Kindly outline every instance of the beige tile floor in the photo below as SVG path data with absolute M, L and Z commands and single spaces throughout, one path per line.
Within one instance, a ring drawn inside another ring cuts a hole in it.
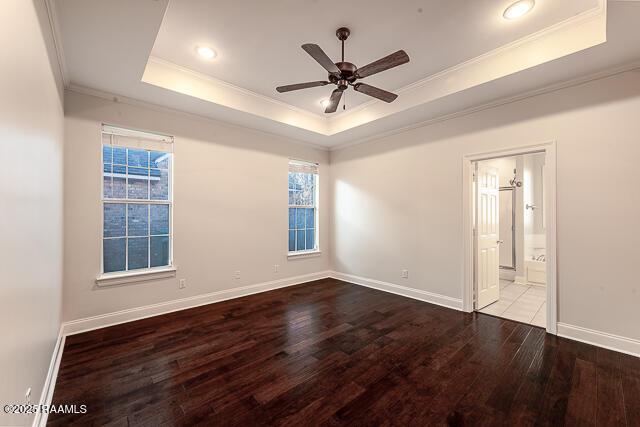
M 508 281 L 500 280 L 500 299 L 496 302 L 478 311 L 483 313 L 505 318 L 546 328 L 546 288 L 541 287 L 521 285 Z

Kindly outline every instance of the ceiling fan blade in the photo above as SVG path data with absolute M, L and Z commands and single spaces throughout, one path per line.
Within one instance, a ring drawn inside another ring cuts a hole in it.
M 315 87 L 322 86 L 329 84 L 331 82 L 325 81 L 315 81 L 313 82 L 301 83 L 277 87 L 276 90 L 280 93 L 287 92 Z
M 395 67 L 403 64 L 409 62 L 409 57 L 404 50 L 400 50 L 387 56 L 362 67 L 357 70 L 356 75 L 359 78 L 363 78 Z
M 325 113 L 333 113 L 337 110 L 342 94 L 343 91 L 339 89 L 335 89 L 332 93 L 327 106 L 325 110 Z
M 305 44 L 300 46 L 326 70 L 330 73 L 339 76 L 340 74 L 340 70 L 319 46 L 315 44 Z
M 378 88 L 364 83 L 356 83 L 354 86 L 354 90 L 365 94 L 389 103 L 394 101 L 398 96 L 398 95 Z

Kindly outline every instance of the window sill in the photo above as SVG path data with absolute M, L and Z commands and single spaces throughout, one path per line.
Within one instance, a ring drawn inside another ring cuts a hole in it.
M 319 250 L 312 250 L 314 251 L 294 252 L 289 252 L 287 258 L 290 259 L 295 259 L 313 257 L 321 256 L 322 252 Z
M 108 273 L 99 275 L 96 279 L 97 286 L 101 287 L 105 287 L 152 280 L 172 277 L 176 277 L 176 267 L 170 266 L 171 267 L 166 267 L 150 269 L 139 271 L 119 273 Z

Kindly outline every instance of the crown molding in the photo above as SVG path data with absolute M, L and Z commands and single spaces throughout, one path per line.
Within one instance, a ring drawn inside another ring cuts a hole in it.
M 327 136 L 327 122 L 325 117 L 290 105 L 274 99 L 242 88 L 212 77 L 152 56 L 148 60 L 141 79 L 142 82 L 234 110 L 239 111 L 280 123 L 299 128 L 320 135 Z
M 246 130 L 256 133 L 289 140 L 294 143 L 310 147 L 322 151 L 334 152 L 391 136 L 404 133 L 412 130 L 429 126 L 505 105 L 595 81 L 632 71 L 640 71 L 640 59 L 626 64 L 548 86 L 490 102 L 456 112 L 432 118 L 399 128 L 367 137 L 353 140 L 329 147 L 276 134 L 235 124 L 205 116 L 176 109 L 108 92 L 73 84 L 69 85 L 66 90 L 72 92 L 96 97 L 114 102 L 150 109 L 155 111 L 169 113 L 204 120 L 222 126 Z
M 359 145 L 364 143 L 382 139 L 391 136 L 404 133 L 412 130 L 430 126 L 439 123 L 451 120 L 494 108 L 528 99 L 569 88 L 578 86 L 595 81 L 611 77 L 627 72 L 640 70 L 640 59 L 621 66 L 611 68 L 577 78 L 564 81 L 509 97 L 507 97 L 456 112 L 443 115 L 432 118 L 399 128 L 367 137 L 349 141 L 329 147 L 329 151 L 334 152 Z
M 604 13 L 606 17 L 607 4 L 606 0 L 597 0 L 598 4 L 592 8 L 536 32 L 530 34 L 463 62 L 460 63 L 395 90 L 394 92 L 399 95 L 406 92 L 418 89 L 439 78 L 450 78 L 455 73 L 489 59 L 520 48 L 527 44 L 541 39 L 557 32 L 571 26 L 577 25 L 600 15 Z M 375 104 L 379 104 L 381 102 L 374 99 L 358 105 L 337 115 L 327 118 L 330 123 L 335 122 L 347 116 L 370 107 Z
M 396 91 L 402 95 L 392 104 L 374 103 L 353 108 L 350 112 L 331 118 L 329 123 L 331 135 L 337 134 L 368 123 L 436 100 L 525 70 L 606 42 L 607 9 L 605 0 L 598 0 L 597 6 L 582 13 L 539 31 L 423 79 Z
M 595 45 L 601 42 L 606 25 L 607 0 L 597 0 L 597 6 L 572 17 L 437 73 L 400 88 L 395 92 L 406 95 L 407 101 L 398 105 L 386 104 L 376 100 L 368 101 L 344 112 L 329 117 L 306 110 L 156 57 L 150 56 L 146 65 L 154 64 L 174 73 L 171 77 L 186 76 L 189 84 L 195 82 L 199 85 L 219 88 L 225 92 L 220 92 L 219 98 L 226 101 L 228 93 L 235 93 L 242 99 L 234 106 L 220 104 L 230 108 L 314 133 L 329 141 L 332 136 L 417 106 L 427 104 L 452 93 L 458 93 L 500 76 L 466 82 L 467 87 L 447 87 L 446 80 L 465 79 L 463 73 L 473 73 L 477 66 L 500 57 L 522 49 L 528 43 L 534 43 L 564 31 L 571 31 L 575 26 L 596 24 L 588 28 L 592 31 L 587 44 Z M 247 127 L 202 114 L 182 110 L 78 85 L 70 82 L 63 49 L 60 28 L 56 14 L 55 0 L 43 0 L 46 8 L 61 76 L 66 90 L 112 100 L 116 97 L 118 101 L 151 109 L 186 115 L 229 127 L 247 129 L 260 134 L 265 134 L 324 151 L 336 151 L 362 143 L 382 138 L 499 106 L 621 72 L 637 67 L 620 67 L 623 71 L 607 71 L 550 86 L 422 121 L 362 138 L 348 140 L 337 145 L 329 146 L 287 136 L 278 132 Z M 146 69 L 141 81 L 218 104 L 218 102 L 152 82 L 145 81 Z M 587 48 L 574 45 L 574 52 Z M 504 69 L 505 76 L 517 71 Z M 525 64 L 524 70 L 537 64 Z M 432 99 L 425 98 L 429 93 L 433 94 Z M 590 33 L 585 27 L 582 34 Z M 242 105 L 252 105 L 248 110 Z M 563 52 L 559 57 L 571 53 Z M 422 93 L 416 94 L 419 89 Z
M 324 116 L 292 105 L 276 99 L 258 93 L 211 76 L 177 64 L 172 62 L 152 55 L 150 56 L 148 61 L 173 69 L 181 73 L 189 74 L 190 75 L 197 79 L 203 80 L 210 84 L 230 90 L 271 103 L 279 107 L 285 108 L 294 112 L 318 119 L 327 120 Z
M 64 88 L 68 88 L 70 84 L 69 74 L 66 63 L 63 47 L 61 32 L 54 3 L 54 0 L 44 0 L 49 23 L 59 71 L 61 76 Z
M 392 104 L 385 104 L 375 99 L 330 117 L 320 115 L 229 83 L 156 57 L 150 56 L 141 81 L 146 83 L 209 102 L 328 137 L 407 110 L 512 74 L 597 45 L 606 41 L 606 0 L 598 0 L 597 5 L 590 9 L 538 31 L 403 87 L 396 91 L 402 97 Z M 539 54 L 531 55 L 532 51 Z
M 220 120 L 207 116 L 176 109 L 145 101 L 140 100 L 117 94 L 71 83 L 65 90 L 71 92 L 91 96 L 110 101 L 147 109 L 159 112 L 173 114 L 194 119 L 202 120 L 224 127 L 252 132 L 261 135 L 266 135 L 300 145 L 306 146 L 321 151 L 329 151 L 329 147 L 314 143 L 297 139 L 279 134 L 265 131 Z

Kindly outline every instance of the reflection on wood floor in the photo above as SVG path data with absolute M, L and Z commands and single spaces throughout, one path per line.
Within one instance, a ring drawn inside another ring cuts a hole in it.
M 547 335 L 543 329 L 478 313 L 464 313 L 332 279 L 327 279 L 141 320 L 68 337 L 55 390 L 54 404 L 87 404 L 88 414 L 68 415 L 50 414 L 49 425 L 239 425 L 419 425 L 605 425 L 638 425 L 640 418 L 640 359 L 581 343 Z

